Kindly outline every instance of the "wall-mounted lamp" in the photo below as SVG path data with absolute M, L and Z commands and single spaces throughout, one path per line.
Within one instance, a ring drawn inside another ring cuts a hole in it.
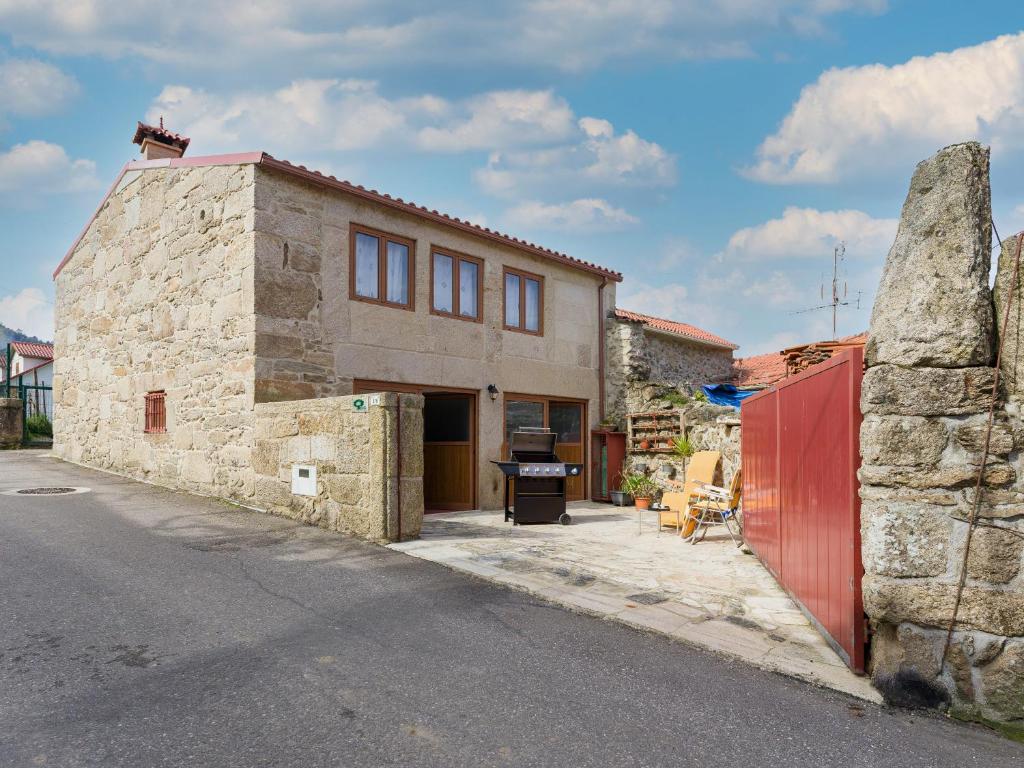
M 498 397 L 499 391 L 495 384 L 489 384 L 487 387 L 487 391 L 492 401 L 496 401 Z

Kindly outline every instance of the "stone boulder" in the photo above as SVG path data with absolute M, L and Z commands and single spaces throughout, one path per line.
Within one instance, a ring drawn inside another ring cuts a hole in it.
M 988 284 L 990 268 L 991 213 L 988 148 L 972 142 L 948 146 L 917 166 L 903 207 L 897 236 L 887 258 L 873 309 L 866 352 L 868 365 L 888 364 L 948 368 L 991 365 L 994 355 L 992 298 Z
M 1024 395 L 1024 305 L 1024 251 L 1021 256 L 1022 264 L 1018 271 L 1017 284 L 1010 307 L 1000 365 L 1003 390 L 1010 397 Z M 997 333 L 1001 330 L 1010 296 L 1015 263 L 1017 256 L 1018 234 L 1002 240 L 994 290 L 995 318 Z

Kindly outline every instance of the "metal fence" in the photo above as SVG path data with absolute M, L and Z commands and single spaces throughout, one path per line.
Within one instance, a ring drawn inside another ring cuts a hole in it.
M 855 672 L 865 671 L 865 631 L 861 587 L 860 506 L 856 474 L 859 466 L 860 394 L 863 371 L 863 350 L 855 347 L 744 401 L 741 408 L 744 517 L 744 537 L 756 554 Z

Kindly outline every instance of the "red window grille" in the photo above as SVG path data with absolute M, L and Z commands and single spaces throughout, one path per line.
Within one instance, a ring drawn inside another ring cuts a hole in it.
M 161 390 L 147 393 L 145 396 L 145 433 L 162 433 L 166 432 L 166 421 L 165 392 Z

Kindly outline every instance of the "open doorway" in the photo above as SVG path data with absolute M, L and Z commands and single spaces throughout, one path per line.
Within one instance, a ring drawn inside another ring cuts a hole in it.
M 449 389 L 424 385 L 416 385 L 364 380 L 356 380 L 353 389 L 355 395 L 376 392 L 400 392 L 424 395 L 424 473 L 423 477 L 425 513 L 475 509 L 477 505 L 477 395 L 475 391 Z

